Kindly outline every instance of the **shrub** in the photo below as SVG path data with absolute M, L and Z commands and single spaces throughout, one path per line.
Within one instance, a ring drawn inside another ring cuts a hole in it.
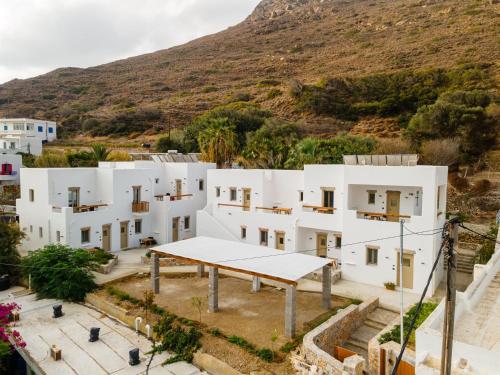
M 456 189 L 461 192 L 463 192 L 467 190 L 469 186 L 468 180 L 466 178 L 462 177 L 457 173 L 456 172 L 454 173 L 450 173 L 448 177 L 448 180 L 451 186 L 452 186 Z
M 100 121 L 94 118 L 89 118 L 85 120 L 84 120 L 82 124 L 82 130 L 86 132 L 91 132 L 98 128 L 101 124 Z
M 249 342 L 245 339 L 238 336 L 232 335 L 230 336 L 228 336 L 227 340 L 231 343 L 240 346 L 240 347 L 253 352 L 255 350 L 255 346 Z
M 421 148 L 421 152 L 422 158 L 424 163 L 431 165 L 446 166 L 451 166 L 458 162 L 459 156 L 459 143 L 458 139 L 451 139 L 447 138 L 445 139 L 441 139 L 431 140 L 424 143 Z
M 70 166 L 67 159 L 66 155 L 62 153 L 49 152 L 45 152 L 36 158 L 34 163 L 36 168 L 64 168 Z
M 292 342 L 288 342 L 283 345 L 280 349 L 280 351 L 284 353 L 288 353 L 296 349 L 296 347 L 300 344 L 294 341 Z
M 480 248 L 476 256 L 476 263 L 482 264 L 486 264 L 491 258 L 495 251 L 495 246 L 496 242 L 488 239 L 484 239 Z M 496 240 L 498 233 L 498 225 L 492 224 L 488 233 L 487 232 L 487 236 Z
M 96 249 L 90 250 L 89 253 L 91 254 L 93 261 L 99 264 L 107 264 L 109 260 L 113 259 L 114 257 L 112 254 L 102 249 L 98 248 Z
M 97 286 L 94 281 L 94 276 L 90 271 L 96 266 L 92 255 L 86 249 L 73 249 L 63 245 L 58 244 L 56 245 L 48 245 L 43 248 L 33 252 L 30 252 L 28 256 L 22 259 L 23 271 L 23 275 L 27 278 L 31 275 L 32 286 L 39 298 L 51 298 L 77 302 L 83 301 L 87 293 L 93 291 Z
M 223 336 L 222 332 L 217 328 L 211 328 L 209 331 L 209 332 L 212 336 L 219 337 Z
M 0 275 L 8 274 L 11 280 L 15 282 L 19 278 L 21 258 L 17 248 L 25 234 L 16 226 L 12 226 L 0 221 Z M 4 265 L 9 263 L 11 266 Z
M 70 167 L 96 167 L 98 164 L 94 158 L 91 152 L 85 151 L 71 151 L 66 154 L 67 161 Z
M 131 159 L 131 157 L 129 153 L 125 151 L 116 150 L 112 150 L 108 155 L 106 160 L 109 161 L 130 161 Z
M 168 152 L 170 150 L 176 150 L 179 152 L 184 152 L 184 147 L 181 141 L 172 138 L 168 136 L 163 136 L 157 139 L 155 146 L 155 149 L 157 152 L 164 153 Z
M 391 138 L 391 139 L 376 139 L 376 145 L 373 151 L 373 154 L 378 155 L 403 154 L 409 154 L 413 152 L 412 148 L 410 146 L 404 139 L 396 138 L 395 139 Z
M 474 183 L 473 188 L 472 190 L 474 194 L 480 195 L 486 193 L 489 189 L 490 191 L 491 185 L 492 185 L 490 181 L 486 179 L 482 179 Z
M 256 351 L 257 356 L 267 362 L 272 362 L 274 357 L 274 354 L 272 350 L 268 348 L 261 348 Z
M 384 285 L 386 289 L 391 290 L 395 290 L 396 287 L 395 283 L 391 282 L 385 282 Z
M 267 99 L 270 100 L 282 95 L 282 91 L 278 89 L 271 89 L 267 94 Z
M 360 305 L 362 302 L 362 300 L 357 298 L 353 298 L 352 300 L 351 298 L 351 303 L 355 305 Z

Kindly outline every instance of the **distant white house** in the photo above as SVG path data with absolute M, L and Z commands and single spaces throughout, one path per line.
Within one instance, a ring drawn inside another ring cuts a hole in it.
M 8 153 L 2 153 L 0 149 L 0 186 L 11 185 L 19 185 L 20 179 L 20 171 L 22 164 L 22 159 L 21 155 L 19 155 Z
M 196 235 L 196 211 L 206 206 L 206 188 L 207 170 L 215 168 L 215 164 L 181 162 L 171 163 L 148 161 L 133 161 L 131 162 L 110 162 L 100 163 L 98 168 L 21 168 L 21 198 L 17 200 L 17 210 L 21 228 L 27 235 L 22 244 L 23 249 L 34 250 L 51 243 L 60 243 L 79 248 L 99 247 L 109 251 L 138 247 L 143 239 L 151 236 L 160 244 L 189 238 Z
M 56 122 L 33 119 L 21 118 L 4 118 L 0 120 L 0 135 L 8 134 L 9 135 L 23 135 L 27 137 L 32 137 L 40 139 L 42 143 L 49 142 L 57 139 L 57 126 Z
M 239 170 L 233 169 L 208 171 L 207 202 L 205 209 L 198 212 L 197 234 L 244 242 L 289 251 L 302 252 L 335 259 L 340 267 L 343 279 L 381 286 L 386 282 L 393 282 L 399 285 L 400 219 L 405 219 L 405 231 L 403 257 L 403 288 L 417 293 L 422 291 L 441 242 L 441 235 L 432 233 L 435 228 L 437 233 L 445 221 L 447 167 L 423 166 L 324 165 L 306 165 L 303 170 Z M 432 295 L 442 277 L 442 264 L 429 289 L 429 295 Z M 427 231 L 425 235 L 411 235 L 409 230 L 414 232 Z M 285 255 L 282 267 L 286 267 Z
M 0 153 L 23 153 L 35 155 L 37 156 L 42 154 L 42 141 L 40 138 L 32 136 L 28 136 L 24 134 L 0 134 Z

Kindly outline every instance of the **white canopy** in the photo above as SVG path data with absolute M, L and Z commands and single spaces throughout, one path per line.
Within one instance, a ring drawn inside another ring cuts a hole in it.
M 312 272 L 332 263 L 329 259 L 293 252 L 281 251 L 262 246 L 251 245 L 238 242 L 202 236 L 154 247 L 150 250 L 191 262 L 245 273 L 265 278 L 272 279 L 294 285 L 299 279 Z

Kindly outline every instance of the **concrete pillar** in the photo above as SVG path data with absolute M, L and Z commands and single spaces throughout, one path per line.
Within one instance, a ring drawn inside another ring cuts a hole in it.
M 205 268 L 204 264 L 199 264 L 197 267 L 197 277 L 201 278 L 204 277 L 205 269 Z
M 209 287 L 208 306 L 209 312 L 213 313 L 218 311 L 218 268 L 216 267 L 209 267 Z
M 252 292 L 256 292 L 260 291 L 261 287 L 261 281 L 260 277 L 254 276 L 253 275 L 252 286 Z
M 285 314 L 285 336 L 292 339 L 295 335 L 296 327 L 296 285 L 287 285 L 286 288 Z
M 160 288 L 159 281 L 160 283 L 159 274 L 159 255 L 153 252 L 151 254 L 151 282 L 152 290 L 155 294 L 159 294 L 159 286 Z
M 331 267 L 327 265 L 323 267 L 322 271 L 322 298 L 323 306 L 326 310 L 331 308 L 331 286 L 332 282 Z

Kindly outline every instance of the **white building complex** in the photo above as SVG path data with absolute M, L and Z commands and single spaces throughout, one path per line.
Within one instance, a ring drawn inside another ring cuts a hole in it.
M 53 141 L 57 138 L 57 126 L 55 122 L 49 121 L 21 118 L 23 119 L 0 119 L 0 152 L 23 153 L 27 153 L 39 156 L 42 152 L 42 144 Z
M 0 187 L 7 185 L 19 185 L 20 179 L 20 171 L 22 164 L 22 156 L 20 155 L 9 153 L 4 153 L 0 149 Z
M 75 248 L 99 247 L 109 251 L 116 251 L 139 246 L 141 242 L 151 237 L 159 243 L 170 242 L 195 236 L 196 220 L 196 211 L 206 205 L 206 186 L 207 170 L 215 168 L 215 164 L 186 162 L 168 163 L 149 161 L 134 161 L 130 162 L 101 162 L 97 168 L 70 168 L 34 169 L 22 168 L 21 173 L 21 198 L 17 200 L 17 210 L 20 220 L 20 227 L 27 235 L 21 246 L 27 250 L 34 250 L 52 243 L 63 243 Z
M 336 259 L 344 279 L 381 286 L 388 281 L 399 285 L 400 219 L 404 219 L 406 227 L 403 248 L 403 287 L 409 291 L 422 292 L 441 242 L 440 229 L 445 221 L 447 167 L 421 166 L 328 165 L 306 165 L 303 171 L 288 170 L 212 170 L 208 172 L 207 207 L 198 213 L 197 234 L 264 246 L 292 252 L 302 252 Z M 443 268 L 441 264 L 427 294 L 432 295 L 440 282 Z M 286 267 L 286 257 L 283 257 L 283 267 Z M 410 232 L 425 232 L 418 235 Z

